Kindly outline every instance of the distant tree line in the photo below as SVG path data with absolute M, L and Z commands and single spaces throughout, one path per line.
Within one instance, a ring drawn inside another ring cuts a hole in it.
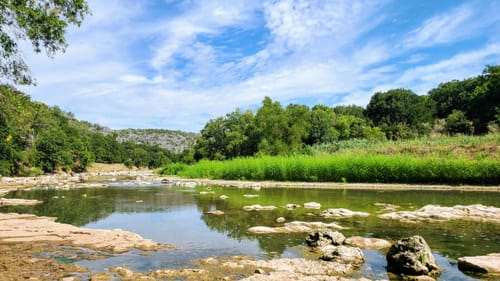
M 71 113 L 64 112 L 57 107 L 49 107 L 43 103 L 32 101 L 30 97 L 6 85 L 0 85 L 0 175 L 6 176 L 13 175 L 32 175 L 46 172 L 67 171 L 83 172 L 91 162 L 110 163 L 123 163 L 130 167 L 134 166 L 155 168 L 167 164 L 172 161 L 179 161 L 179 155 L 173 154 L 168 150 L 154 145 L 138 144 L 131 141 L 118 142 L 116 133 L 103 133 L 98 126 L 82 121 L 77 121 Z
M 311 146 L 351 139 L 365 139 L 388 140 L 408 139 L 435 133 L 452 135 L 457 134 L 485 134 L 490 131 L 498 133 L 500 126 L 500 66 L 487 66 L 481 75 L 461 81 L 456 80 L 440 84 L 437 88 L 430 90 L 427 95 L 418 95 L 407 89 L 394 89 L 384 92 L 378 92 L 374 94 L 366 108 L 353 105 L 330 107 L 323 105 L 316 105 L 311 108 L 304 105 L 291 104 L 285 107 L 268 97 L 263 100 L 262 105 L 256 112 L 237 110 L 209 121 L 201 131 L 194 148 L 193 155 L 194 160 L 206 159 L 221 160 L 244 156 L 265 155 L 285 155 L 306 153 Z

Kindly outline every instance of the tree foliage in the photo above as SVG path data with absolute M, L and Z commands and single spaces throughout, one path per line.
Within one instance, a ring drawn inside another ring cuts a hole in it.
M 159 167 L 172 161 L 176 156 L 171 154 L 168 150 L 161 148 L 156 145 L 137 144 L 133 142 L 118 143 L 116 134 L 104 134 L 92 128 L 96 126 L 90 126 L 88 122 L 82 122 L 77 120 L 70 114 L 56 107 L 50 107 L 38 102 L 34 102 L 27 96 L 10 86 L 0 85 L 0 175 L 28 175 L 41 172 L 68 171 L 80 172 L 85 170 L 88 165 L 94 161 L 104 163 L 125 163 L 136 166 Z
M 433 117 L 434 105 L 432 100 L 427 96 L 420 96 L 407 89 L 395 89 L 385 92 L 378 92 L 373 95 L 366 109 L 366 116 L 384 131 L 389 139 L 393 139 L 406 138 L 426 134 L 426 128 L 425 124 L 429 124 L 433 122 Z
M 79 26 L 83 20 L 90 12 L 88 5 L 85 0 L 0 0 L 0 74 L 4 79 L 12 81 L 16 84 L 33 84 L 34 80 L 29 73 L 29 68 L 23 59 L 20 52 L 18 41 L 23 40 L 28 41 L 32 44 L 34 51 L 38 53 L 45 49 L 46 54 L 51 57 L 58 52 L 64 51 L 67 45 L 65 37 L 65 34 L 69 25 L 75 25 Z

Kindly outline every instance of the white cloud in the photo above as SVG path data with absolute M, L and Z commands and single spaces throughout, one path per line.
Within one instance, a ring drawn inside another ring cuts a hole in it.
M 423 26 L 408 32 L 401 38 L 371 32 L 390 17 L 384 14 L 385 2 L 359 1 L 237 1 L 209 0 L 187 1 L 178 4 L 169 11 L 151 11 L 155 4 L 162 5 L 162 1 L 102 1 L 94 0 L 89 2 L 95 14 L 80 29 L 72 28 L 68 35 L 69 47 L 66 53 L 57 55 L 54 60 L 28 54 L 28 60 L 38 81 L 39 87 L 26 89 L 34 98 L 73 112 L 79 118 L 114 128 L 142 128 L 149 127 L 198 131 L 209 119 L 223 115 L 237 108 L 248 108 L 260 103 L 265 95 L 284 103 L 299 100 L 328 102 L 340 100 L 346 104 L 365 105 L 375 91 L 403 87 L 422 93 L 444 81 L 478 75 L 486 63 L 493 64 L 500 62 L 498 37 L 488 37 L 489 45 L 483 41 L 476 46 L 451 52 L 436 59 L 429 49 L 435 44 L 450 44 L 498 21 L 498 16 L 492 16 L 488 21 L 476 19 L 479 9 L 469 10 L 463 5 L 435 17 L 421 20 Z M 237 45 L 232 36 L 254 31 L 265 33 L 254 41 L 250 52 L 224 46 L 227 42 Z M 221 36 L 228 39 L 221 46 L 216 44 Z M 405 47 L 398 46 L 397 42 L 406 42 Z

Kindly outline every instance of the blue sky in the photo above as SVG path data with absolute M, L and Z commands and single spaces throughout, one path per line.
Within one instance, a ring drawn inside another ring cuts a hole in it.
M 196 132 L 203 128 L 207 121 L 237 109 L 254 109 L 259 107 L 264 97 L 268 96 L 284 105 L 294 103 L 310 105 L 321 104 L 327 105 L 352 104 L 366 106 L 374 92 L 397 88 L 408 88 L 419 94 L 425 94 L 441 82 L 479 75 L 486 65 L 500 65 L 500 1 L 429 1 L 388 1 L 327 0 L 323 1 L 191 0 L 182 1 L 124 0 L 89 0 L 92 13 L 80 28 L 71 27 L 67 35 L 69 45 L 66 52 L 51 59 L 42 54 L 34 55 L 26 45 L 24 55 L 37 81 L 38 86 L 23 88 L 32 98 L 74 113 L 77 118 L 113 128 L 162 128 Z

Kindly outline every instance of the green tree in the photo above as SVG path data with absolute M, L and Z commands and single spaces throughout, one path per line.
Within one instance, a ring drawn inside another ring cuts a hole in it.
M 333 110 L 337 115 L 351 115 L 360 118 L 365 118 L 364 114 L 364 110 L 365 110 L 363 107 L 354 105 L 340 105 L 334 107 Z
M 328 107 L 324 105 L 316 105 L 311 109 L 310 118 L 310 127 L 309 138 L 306 144 L 312 145 L 322 143 L 327 143 L 336 141 L 339 137 L 339 132 L 335 129 L 336 115 L 332 108 Z
M 458 110 L 454 110 L 446 118 L 444 127 L 446 132 L 451 135 L 458 134 L 465 134 L 469 135 L 474 133 L 474 127 L 471 121 L 468 120 L 464 112 Z
M 310 112 L 309 107 L 303 105 L 299 105 L 291 104 L 286 107 L 286 113 L 288 122 L 287 127 L 287 132 L 286 141 L 288 145 L 290 152 L 297 153 L 302 152 L 304 146 L 309 137 L 310 125 Z
M 455 80 L 439 84 L 439 86 L 429 91 L 428 96 L 436 103 L 436 118 L 445 118 L 455 110 L 461 111 L 467 114 L 470 110 L 476 95 L 474 92 L 477 87 L 483 84 L 483 80 L 479 76 L 474 78 L 470 78 L 462 81 Z
M 257 112 L 255 118 L 255 122 L 259 137 L 258 152 L 267 155 L 273 155 L 286 154 L 289 152 L 287 143 L 286 142 L 286 134 L 288 125 L 287 114 L 279 102 L 273 102 L 271 98 L 265 97 L 261 107 Z
M 35 83 L 29 73 L 29 69 L 21 56 L 18 44 L 18 40 L 28 40 L 33 46 L 35 52 L 40 53 L 43 48 L 48 56 L 53 56 L 56 52 L 64 51 L 67 45 L 65 37 L 65 34 L 69 25 L 75 25 L 79 26 L 83 20 L 90 12 L 89 8 L 85 0 L 0 0 L 0 73 L 3 78 L 12 81 L 16 84 L 31 84 Z
M 430 130 L 430 125 L 433 121 L 434 103 L 428 96 L 420 96 L 407 89 L 393 89 L 386 92 L 377 92 L 372 96 L 365 112 L 367 117 L 371 120 L 384 131 L 389 139 L 407 138 L 427 134 Z

